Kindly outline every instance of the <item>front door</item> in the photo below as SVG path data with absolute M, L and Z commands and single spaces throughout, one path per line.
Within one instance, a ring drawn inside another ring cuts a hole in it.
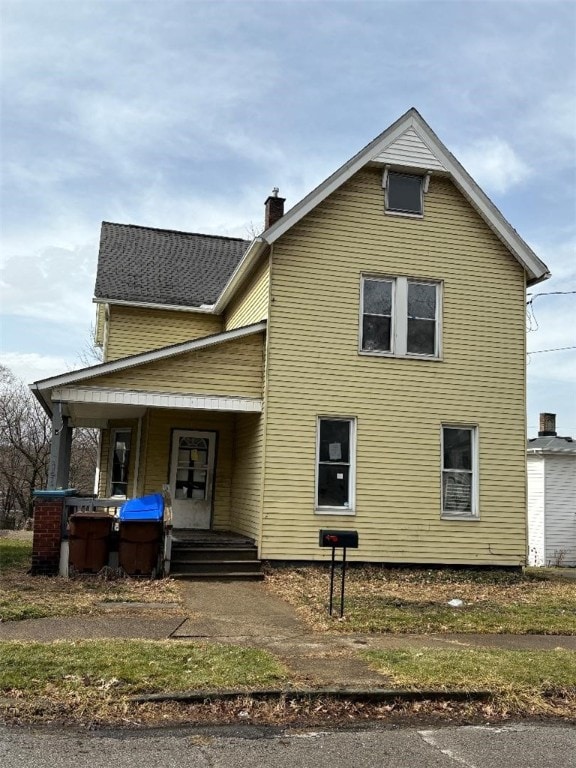
M 185 430 L 173 430 L 172 441 L 170 480 L 170 486 L 172 498 L 173 524 L 175 528 L 211 529 L 212 494 L 214 477 L 215 449 L 216 432 Z

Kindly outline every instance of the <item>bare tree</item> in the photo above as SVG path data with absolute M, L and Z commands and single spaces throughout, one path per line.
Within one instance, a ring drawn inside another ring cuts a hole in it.
M 32 515 L 33 489 L 46 487 L 50 448 L 51 426 L 47 416 L 26 387 L 5 366 L 0 366 L 0 513 L 4 525 L 16 518 L 26 518 Z
M 0 527 L 14 527 L 33 515 L 33 490 L 46 488 L 50 453 L 51 427 L 50 419 L 25 385 L 6 367 L 0 365 Z M 83 494 L 92 494 L 98 446 L 98 430 L 78 428 L 73 431 L 70 470 L 70 485 Z

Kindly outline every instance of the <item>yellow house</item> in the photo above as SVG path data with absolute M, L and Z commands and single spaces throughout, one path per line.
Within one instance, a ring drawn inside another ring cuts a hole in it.
M 517 566 L 526 560 L 525 289 L 549 276 L 546 268 L 414 109 L 410 110 L 285 214 L 276 190 L 266 202 L 266 229 L 252 241 L 103 223 L 96 290 L 98 343 L 103 349 L 104 363 L 34 383 L 33 390 L 54 419 L 50 487 L 66 487 L 69 436 L 72 426 L 96 426 L 102 430 L 97 490 L 101 497 L 135 497 L 171 487 L 175 530 L 190 539 L 198 532 L 230 532 L 253 542 L 262 560 L 323 560 L 330 552 L 318 547 L 318 529 L 357 530 L 360 546 L 349 554 L 356 561 Z

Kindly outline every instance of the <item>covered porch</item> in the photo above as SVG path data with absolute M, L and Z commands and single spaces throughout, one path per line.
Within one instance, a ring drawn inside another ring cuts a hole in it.
M 176 541 L 190 542 L 199 533 L 205 546 L 207 535 L 220 536 L 219 543 L 226 546 L 247 541 L 259 552 L 263 433 L 262 368 L 264 323 L 238 335 L 238 331 L 218 335 L 220 339 L 198 349 L 198 341 L 164 349 L 171 354 L 146 353 L 35 383 L 34 391 L 52 417 L 53 432 L 49 471 L 48 492 L 68 488 L 72 428 L 81 426 L 100 429 L 99 457 L 93 496 L 117 506 L 125 500 L 161 492 L 169 488 Z

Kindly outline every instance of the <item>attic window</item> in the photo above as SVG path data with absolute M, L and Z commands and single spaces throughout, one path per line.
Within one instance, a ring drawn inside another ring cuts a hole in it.
M 383 185 L 385 189 L 385 207 L 387 212 L 408 215 L 423 216 L 423 195 L 428 177 L 410 174 L 397 173 L 386 170 L 384 174 Z

